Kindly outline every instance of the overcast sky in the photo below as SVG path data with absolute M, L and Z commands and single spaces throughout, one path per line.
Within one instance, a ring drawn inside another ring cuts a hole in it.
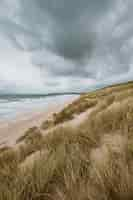
M 55 92 L 88 90 L 98 84 L 102 85 L 102 84 L 129 80 L 133 79 L 133 0 L 0 0 L 0 92 Z

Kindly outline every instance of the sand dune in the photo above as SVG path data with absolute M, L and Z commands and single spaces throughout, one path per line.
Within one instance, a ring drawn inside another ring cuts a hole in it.
M 15 122 L 14 127 L 11 124 L 12 129 L 8 129 L 7 134 L 0 137 L 7 140 L 7 144 L 9 144 L 9 139 L 14 142 L 17 138 L 17 143 L 11 147 L 1 148 L 0 155 L 0 182 L 2 186 L 0 189 L 0 199 L 19 200 L 31 199 L 38 200 L 38 199 L 79 200 L 89 199 L 94 200 L 133 200 L 133 82 L 131 82 L 102 89 L 82 95 L 74 101 L 67 102 L 66 105 L 54 107 L 42 114 L 36 112 L 36 116 L 26 119 L 23 122 L 19 120 Z M 32 125 L 25 133 L 24 130 Z M 48 115 L 51 116 L 49 120 L 47 120 Z M 23 131 L 18 130 L 20 127 Z M 32 127 L 38 125 L 40 127 Z M 54 111 L 56 114 L 52 115 Z M 19 128 L 17 130 L 17 123 Z

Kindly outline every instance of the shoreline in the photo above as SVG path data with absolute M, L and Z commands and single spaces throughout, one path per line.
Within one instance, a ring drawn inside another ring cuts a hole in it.
M 79 97 L 69 97 L 71 98 L 63 101 L 65 102 L 54 102 L 50 105 L 48 105 L 48 107 L 40 109 L 36 109 L 31 112 L 25 112 L 21 114 L 18 115 L 15 119 L 7 120 L 0 120 L 0 147 L 7 146 L 11 146 L 15 145 L 16 141 L 19 137 L 23 135 L 26 130 L 34 126 L 38 126 L 39 127 L 42 123 L 43 122 L 52 116 L 52 114 L 56 112 L 60 112 L 63 108 L 73 101 Z

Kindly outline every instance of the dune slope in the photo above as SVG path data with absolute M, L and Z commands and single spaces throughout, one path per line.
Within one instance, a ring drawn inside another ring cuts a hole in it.
M 40 127 L 33 127 L 27 130 L 24 135 L 17 140 L 15 147 L 10 147 L 6 146 L 0 149 L 0 200 L 46 200 L 120 200 L 133 200 L 133 82 L 130 82 L 109 87 L 79 96 L 81 97 L 65 107 L 61 112 L 53 114 L 51 118 L 43 122 Z

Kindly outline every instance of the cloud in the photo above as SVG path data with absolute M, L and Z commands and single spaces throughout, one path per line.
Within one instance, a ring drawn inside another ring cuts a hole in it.
M 132 16 L 133 2 L 130 0 L 92 0 L 37 0 L 0 0 L 1 5 L 0 10 L 0 36 L 1 40 L 0 55 L 0 91 L 8 90 L 11 91 L 32 92 L 43 92 L 70 90 L 81 90 L 88 89 L 98 84 L 108 84 L 112 82 L 117 82 L 131 79 L 133 78 L 131 74 L 133 67 L 132 51 L 133 49 L 133 33 Z
M 103 16 L 104 12 L 109 9 L 110 1 L 108 0 L 103 0 L 99 1 L 95 0 L 67 0 L 69 1 L 63 0 L 58 0 L 53 1 L 45 0 L 39 0 L 37 1 L 33 0 L 25 1 L 21 1 L 21 10 L 19 18 L 21 23 L 35 34 L 38 34 L 38 42 L 44 43 L 44 48 L 48 48 L 56 54 L 63 57 L 67 59 L 71 59 L 78 60 L 85 57 L 86 55 L 90 55 L 93 50 L 93 46 L 95 42 L 95 27 L 98 22 L 100 17 Z M 44 42 L 45 38 L 48 38 Z M 29 9 L 30 6 L 30 11 Z M 46 45 L 47 42 L 47 47 Z

